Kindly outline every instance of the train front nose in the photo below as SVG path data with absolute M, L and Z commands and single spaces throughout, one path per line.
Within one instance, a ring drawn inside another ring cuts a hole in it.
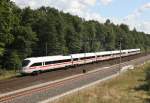
M 26 69 L 26 67 L 22 67 L 20 71 L 21 74 L 26 74 L 27 67 Z
M 24 60 L 22 63 L 22 67 L 20 72 L 23 74 L 26 74 L 27 73 L 30 61 L 31 60 Z

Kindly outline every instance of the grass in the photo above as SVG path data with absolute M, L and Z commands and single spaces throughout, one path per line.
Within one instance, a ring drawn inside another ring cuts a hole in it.
M 18 75 L 18 73 L 14 70 L 3 70 L 5 69 L 1 70 L 0 68 L 0 80 L 2 80 L 14 77 Z
M 131 70 L 119 76 L 112 79 L 99 84 L 77 92 L 68 96 L 66 96 L 60 99 L 53 102 L 54 103 L 149 103 L 148 100 L 150 100 L 150 97 L 147 90 L 145 89 L 146 85 L 145 76 L 146 76 L 146 72 L 145 72 L 147 67 L 150 67 L 150 64 L 146 64 L 146 65 L 139 67 L 133 70 Z

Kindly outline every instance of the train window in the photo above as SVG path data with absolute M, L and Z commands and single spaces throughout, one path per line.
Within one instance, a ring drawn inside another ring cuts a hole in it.
M 53 61 L 54 65 L 56 63 L 60 63 L 60 61 Z
M 86 57 L 80 59 L 82 60 L 85 59 L 91 59 L 96 57 L 94 56 L 90 57 Z
M 46 63 L 45 61 L 45 65 L 53 64 L 53 62 L 51 61 L 47 61 Z
M 31 67 L 38 66 L 42 66 L 42 62 L 38 62 L 40 63 L 35 63 L 31 65 Z
M 104 56 L 111 56 L 111 54 L 107 54 Z
M 72 59 L 68 59 L 63 61 L 61 62 L 70 62 L 71 60 Z
M 23 67 L 27 66 L 30 62 L 30 60 L 24 60 L 22 63 L 22 67 Z
M 53 61 L 54 65 L 56 63 L 60 63 L 67 62 L 71 61 L 71 59 L 67 59 L 65 60 Z
M 102 55 L 98 55 L 97 57 L 102 57 Z
M 73 58 L 73 61 L 76 61 L 80 58 Z

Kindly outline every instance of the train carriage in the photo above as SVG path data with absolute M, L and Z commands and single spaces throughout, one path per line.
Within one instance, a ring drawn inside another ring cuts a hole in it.
M 46 57 L 40 57 L 28 58 L 23 61 L 22 66 L 23 67 L 21 72 L 24 73 L 30 73 L 34 72 L 47 70 L 52 69 L 64 67 L 67 65 L 71 65 L 71 57 L 69 56 L 48 56 Z

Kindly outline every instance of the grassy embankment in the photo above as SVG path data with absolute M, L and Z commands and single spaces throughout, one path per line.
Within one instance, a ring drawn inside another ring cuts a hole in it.
M 147 93 L 149 92 L 147 86 L 148 88 L 147 82 L 145 79 L 147 70 L 150 70 L 150 64 L 146 64 L 146 65 L 139 67 L 133 70 L 131 70 L 119 76 L 114 78 L 111 80 L 109 80 L 95 86 L 91 87 L 88 88 L 78 92 L 79 93 L 75 93 L 68 96 L 66 96 L 52 103 L 150 103 L 150 94 Z
M 18 71 L 12 70 L 1 70 L 0 68 L 0 80 L 1 80 L 14 77 L 18 75 L 20 74 L 16 72 Z

